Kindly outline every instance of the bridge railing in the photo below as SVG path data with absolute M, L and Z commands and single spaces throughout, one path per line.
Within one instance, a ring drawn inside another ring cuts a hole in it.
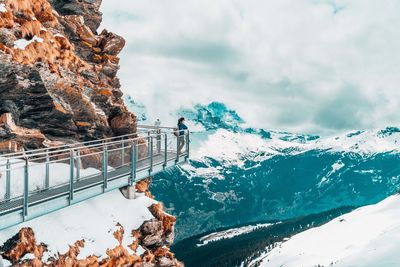
M 133 139 L 140 136 L 142 134 L 146 134 L 150 132 L 160 131 L 164 133 L 172 133 L 176 131 L 176 128 L 168 127 L 161 127 L 142 125 L 138 125 L 137 132 L 129 134 L 116 136 L 102 139 L 98 139 L 89 141 L 81 142 L 76 142 L 69 144 L 65 144 L 57 146 L 52 146 L 47 148 L 43 148 L 16 152 L 3 154 L 0 154 L 0 162 L 6 160 L 7 158 L 23 156 L 24 157 L 28 156 L 31 154 L 36 154 L 42 152 L 46 152 L 51 149 L 52 151 L 57 150 L 68 149 L 73 147 L 84 146 L 88 146 L 95 145 L 100 143 L 111 142 L 124 139 Z
M 174 160 L 178 161 L 181 156 L 189 157 L 189 132 L 185 131 L 181 137 L 174 128 L 162 127 L 147 127 L 138 127 L 138 133 L 110 138 L 49 148 L 4 155 L 0 155 L 0 205 L 20 199 L 23 204 L 23 210 L 27 212 L 31 196 L 49 190 L 69 186 L 69 197 L 72 201 L 77 184 L 81 185 L 95 177 L 102 176 L 103 190 L 107 190 L 107 185 L 110 180 L 125 176 L 127 171 L 131 173 L 128 184 L 133 184 L 136 179 L 136 173 L 147 169 L 150 176 L 154 167 L 158 165 L 166 165 L 168 161 Z M 114 173 L 112 177 L 107 177 L 110 172 Z M 118 175 L 118 170 L 125 170 Z M 178 147 L 183 144 L 181 151 Z

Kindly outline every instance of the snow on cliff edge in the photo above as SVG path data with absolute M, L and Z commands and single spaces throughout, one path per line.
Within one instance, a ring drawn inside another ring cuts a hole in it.
M 276 267 L 280 266 L 289 267 L 312 267 L 320 265 L 327 266 L 337 266 L 378 267 L 400 266 L 400 255 L 398 251 L 400 240 L 400 195 L 394 195 L 377 204 L 360 208 L 352 212 L 335 219 L 328 223 L 320 227 L 314 228 L 294 236 L 288 241 L 283 243 L 269 253 L 262 256 L 261 267 Z
M 90 255 L 105 256 L 106 250 L 114 247 L 119 244 L 113 236 L 113 232 L 117 229 L 116 224 L 119 223 L 124 227 L 126 235 L 124 237 L 123 243 L 124 247 L 132 243 L 131 231 L 140 227 L 144 221 L 154 218 L 148 209 L 155 201 L 138 193 L 139 197 L 134 200 L 125 199 L 118 189 L 107 193 L 47 215 L 35 219 L 14 227 L 4 230 L 0 232 L 0 244 L 2 244 L 14 235 L 23 227 L 30 227 L 34 230 L 37 242 L 43 242 L 48 245 L 49 252 L 44 255 L 49 257 L 56 255 L 57 252 L 64 253 L 68 251 L 68 246 L 81 239 L 85 239 L 85 246 L 79 255 L 80 260 Z

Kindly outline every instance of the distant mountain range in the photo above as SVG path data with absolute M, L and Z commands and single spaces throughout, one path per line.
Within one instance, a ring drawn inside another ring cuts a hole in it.
M 238 114 L 221 103 L 214 102 L 207 105 L 197 105 L 191 109 L 182 109 L 177 113 L 186 117 L 192 131 L 192 154 L 188 165 L 155 176 L 152 192 L 164 203 L 171 213 L 178 216 L 177 229 L 178 240 L 221 227 L 227 227 L 262 220 L 280 220 L 328 210 L 344 206 L 360 206 L 377 202 L 397 191 L 400 184 L 400 161 L 399 154 L 400 128 L 390 127 L 384 129 L 363 131 L 354 131 L 334 137 L 323 137 L 244 127 L 245 122 Z

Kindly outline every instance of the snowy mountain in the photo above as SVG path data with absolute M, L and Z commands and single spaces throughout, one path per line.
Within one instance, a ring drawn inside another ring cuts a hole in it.
M 320 227 L 314 228 L 294 236 L 254 262 L 260 261 L 262 267 L 267 267 L 283 266 L 287 267 L 340 266 L 386 267 L 393 266 L 400 266 L 400 255 L 398 252 L 398 245 L 400 241 L 400 195 L 394 195 L 377 204 L 360 208 L 352 212 L 335 219 L 328 223 Z
M 323 137 L 267 130 L 248 127 L 241 117 L 221 103 L 212 103 L 208 105 L 198 105 L 192 109 L 183 110 L 179 113 L 187 117 L 193 130 L 192 139 L 190 164 L 156 176 L 152 190 L 173 214 L 178 216 L 177 227 L 177 236 L 178 240 L 221 227 L 225 227 L 265 220 L 280 220 L 328 210 L 344 206 L 361 206 L 375 203 L 396 192 L 400 184 L 400 162 L 399 153 L 400 129 L 393 127 L 383 129 L 363 131 L 354 131 L 331 137 Z
M 132 97 L 128 95 L 128 96 L 125 97 L 125 102 L 129 110 L 134 113 L 137 117 L 137 120 L 141 122 L 146 121 L 147 119 L 145 106 L 141 103 L 135 101 Z

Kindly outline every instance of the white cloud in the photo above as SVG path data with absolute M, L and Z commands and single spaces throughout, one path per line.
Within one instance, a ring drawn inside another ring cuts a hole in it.
M 124 36 L 127 40 L 127 45 L 122 54 L 120 75 L 124 91 L 145 104 L 151 118 L 160 117 L 165 122 L 173 121 L 169 113 L 181 106 L 190 106 L 195 103 L 205 103 L 215 100 L 223 102 L 237 111 L 252 126 L 306 132 L 329 132 L 355 128 L 381 127 L 400 123 L 399 112 L 400 56 L 397 52 L 400 42 L 398 35 L 400 2 L 395 0 L 345 0 L 341 1 L 327 0 L 272 0 L 262 1 L 250 0 L 230 1 L 226 0 L 152 1 L 124 0 L 115 1 L 104 0 L 102 10 L 104 14 L 102 26 Z

